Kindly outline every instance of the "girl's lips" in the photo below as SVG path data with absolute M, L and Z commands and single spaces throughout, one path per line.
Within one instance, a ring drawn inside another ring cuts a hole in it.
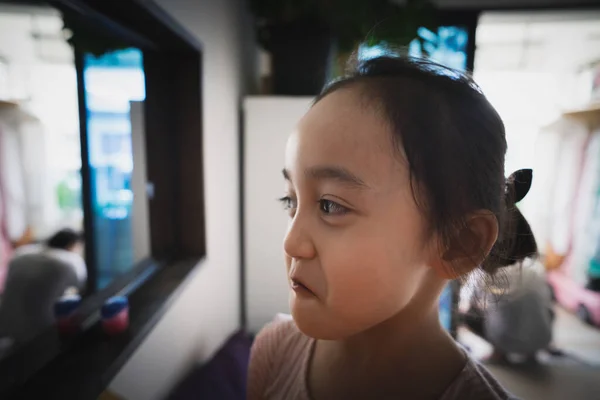
M 295 292 L 299 295 L 310 296 L 315 296 L 315 294 L 307 287 L 301 282 L 295 278 L 291 278 L 290 281 L 290 285 L 292 289 Z

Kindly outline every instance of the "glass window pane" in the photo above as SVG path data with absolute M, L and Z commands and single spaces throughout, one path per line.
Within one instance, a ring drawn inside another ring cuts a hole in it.
M 134 196 L 132 186 L 132 179 L 134 164 L 132 141 L 132 105 L 145 100 L 145 80 L 142 59 L 142 52 L 138 49 L 131 48 L 110 53 L 97 57 L 86 54 L 84 64 L 84 73 L 87 114 L 88 147 L 91 173 L 93 235 L 95 248 L 95 265 L 97 276 L 97 289 L 103 289 L 117 276 L 130 270 L 136 261 L 134 254 L 132 221 Z M 143 119 L 134 117 L 137 122 Z

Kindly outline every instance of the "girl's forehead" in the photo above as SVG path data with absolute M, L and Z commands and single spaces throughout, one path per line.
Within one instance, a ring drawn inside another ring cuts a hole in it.
M 382 115 L 364 103 L 352 90 L 342 89 L 328 95 L 312 107 L 302 119 L 296 130 L 289 138 L 286 151 L 286 169 L 293 170 L 296 166 L 304 169 L 325 165 L 338 166 L 346 169 L 359 176 L 363 179 L 374 183 L 389 184 L 387 181 L 398 168 L 399 163 L 392 145 L 392 134 Z

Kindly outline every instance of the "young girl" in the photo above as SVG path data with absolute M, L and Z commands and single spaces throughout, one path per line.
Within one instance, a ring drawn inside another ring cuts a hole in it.
M 506 143 L 503 122 L 472 80 L 431 62 L 393 57 L 383 57 L 361 62 L 353 72 L 324 89 L 288 141 L 283 175 L 287 189 L 282 200 L 291 217 L 284 245 L 293 321 L 273 322 L 258 334 L 252 351 L 248 387 L 248 399 L 328 400 L 333 399 L 442 399 L 479 400 L 512 398 L 483 367 L 472 361 L 439 324 L 438 297 L 449 280 L 463 277 L 477 269 L 493 275 L 507 250 L 523 240 L 505 217 L 507 208 L 513 208 L 513 185 L 504 178 Z M 530 254 L 518 254 L 519 260 Z

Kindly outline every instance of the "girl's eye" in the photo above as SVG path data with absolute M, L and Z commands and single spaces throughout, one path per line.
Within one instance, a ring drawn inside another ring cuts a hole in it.
M 279 200 L 282 204 L 284 208 L 284 210 L 291 210 L 296 208 L 297 207 L 296 200 L 291 198 L 290 196 L 285 196 L 279 199 Z
M 322 213 L 326 215 L 343 215 L 349 212 L 349 209 L 333 201 L 324 199 L 319 199 L 319 207 Z

